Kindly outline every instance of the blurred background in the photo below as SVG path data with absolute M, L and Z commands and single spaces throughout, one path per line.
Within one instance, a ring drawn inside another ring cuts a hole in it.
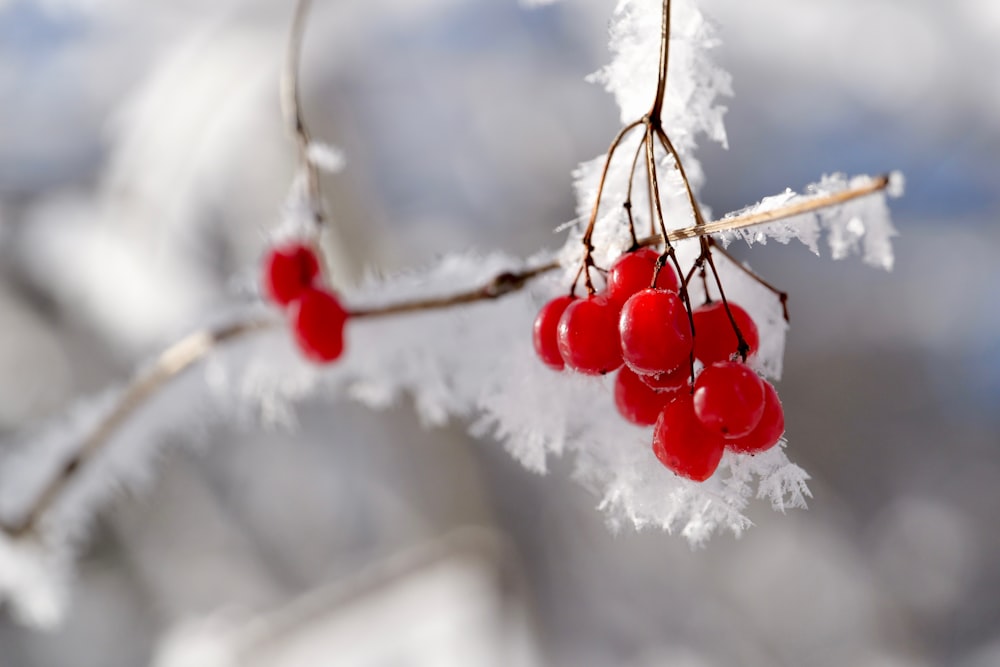
M 463 429 L 423 430 L 408 405 L 378 415 L 351 405 L 305 404 L 296 434 L 217 428 L 208 446 L 167 456 L 150 495 L 123 499 L 103 515 L 81 558 L 71 612 L 59 629 L 38 633 L 0 618 L 1 667 L 424 665 L 831 666 L 1000 666 L 1000 313 L 1000 4 L 993 0 L 705 0 L 723 40 L 716 57 L 734 76 L 727 148 L 704 145 L 705 202 L 719 214 L 833 172 L 905 172 L 908 194 L 892 204 L 899 235 L 893 273 L 812 256 L 804 246 L 761 246 L 741 255 L 772 282 L 791 290 L 792 325 L 782 383 L 791 458 L 812 473 L 812 508 L 783 515 L 751 506 L 755 527 L 739 541 L 723 535 L 698 552 L 677 536 L 607 530 L 590 494 L 568 479 L 569 460 L 543 478 L 526 472 L 494 443 L 469 440 Z M 128 374 L 133 365 L 252 281 L 267 229 L 276 221 L 294 165 L 293 145 L 283 132 L 275 90 L 292 6 L 272 0 L 0 0 L 0 432 L 9 435 Z M 348 169 L 324 182 L 337 230 L 329 242 L 339 279 L 427 264 L 444 252 L 496 248 L 523 255 L 562 242 L 551 230 L 573 216 L 569 171 L 605 150 L 619 123 L 610 96 L 582 79 L 608 60 L 605 31 L 613 2 L 576 0 L 528 11 L 511 0 L 381 0 L 317 3 L 304 46 L 304 108 L 315 135 L 344 149 Z

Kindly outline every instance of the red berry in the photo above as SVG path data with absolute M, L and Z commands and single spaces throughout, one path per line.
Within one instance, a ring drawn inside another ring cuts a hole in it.
M 764 383 L 751 368 L 740 362 L 725 361 L 714 363 L 703 370 L 696 380 L 694 387 L 694 412 L 705 427 L 725 437 L 736 438 L 746 435 L 760 422 L 764 408 Z
M 690 385 L 691 368 L 689 363 L 683 363 L 673 370 L 657 374 L 647 374 L 638 376 L 643 383 L 659 392 L 675 392 L 685 388 Z
M 653 425 L 666 405 L 673 397 L 673 393 L 661 393 L 644 384 L 641 378 L 626 366 L 620 369 L 616 378 L 614 390 L 615 403 L 619 412 L 626 420 L 641 426 Z
M 631 296 L 622 308 L 618 325 L 624 361 L 639 374 L 653 374 L 671 371 L 689 359 L 693 343 L 688 315 L 679 296 L 672 292 L 660 289 L 644 289 Z
M 319 263 L 315 253 L 310 247 L 299 243 L 292 243 L 270 249 L 265 259 L 263 280 L 265 289 L 270 298 L 280 305 L 286 306 L 297 298 L 312 285 L 319 273 Z
M 783 410 L 777 392 L 771 383 L 763 381 L 765 394 L 763 414 L 758 425 L 745 436 L 733 439 L 727 441 L 727 447 L 736 452 L 754 454 L 768 450 L 778 442 L 784 431 L 784 419 Z
M 565 295 L 553 299 L 543 306 L 536 317 L 533 328 L 533 340 L 536 353 L 543 363 L 556 370 L 563 370 L 564 362 L 559 350 L 557 333 L 560 319 L 568 305 L 575 299 L 571 296 Z
M 289 314 L 295 340 L 306 357 L 319 363 L 325 363 L 335 360 L 342 354 L 344 347 L 344 329 L 348 315 L 342 307 L 335 295 L 321 288 L 309 288 L 290 307 Z
M 695 331 L 694 355 L 707 366 L 718 361 L 726 361 L 738 352 L 738 341 L 732 325 L 721 301 L 706 303 L 693 311 Z M 753 355 L 759 348 L 759 336 L 757 327 L 750 315 L 742 308 L 730 301 L 729 306 L 738 327 L 749 347 L 748 356 Z
M 613 371 L 622 365 L 622 358 L 617 329 L 617 309 L 603 296 L 591 296 L 585 299 L 578 299 L 568 305 L 559 321 L 557 333 L 559 351 L 567 366 L 579 372 L 591 375 L 603 374 Z
M 675 473 L 695 481 L 701 482 L 712 476 L 719 464 L 725 447 L 723 438 L 704 427 L 694 414 L 693 401 L 690 394 L 682 393 L 679 397 L 672 401 L 660 415 L 655 426 L 653 436 L 653 451 L 657 458 L 668 468 Z
M 643 248 L 622 255 L 612 264 L 607 277 L 607 291 L 609 300 L 620 307 L 636 292 L 651 287 L 655 264 L 659 254 L 651 248 Z M 675 292 L 679 290 L 679 282 L 672 266 L 666 265 L 658 273 L 655 287 Z

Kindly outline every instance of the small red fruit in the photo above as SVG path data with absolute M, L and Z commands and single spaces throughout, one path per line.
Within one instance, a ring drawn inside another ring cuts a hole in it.
M 738 438 L 748 434 L 759 424 L 764 410 L 765 392 L 762 379 L 751 369 L 741 362 L 724 361 L 714 363 L 703 370 L 695 381 L 693 398 L 695 414 L 705 427 L 727 438 Z
M 616 378 L 614 390 L 615 403 L 619 412 L 626 420 L 641 426 L 653 425 L 666 405 L 673 397 L 673 393 L 661 393 L 644 384 L 641 378 L 626 366 L 620 369 Z
M 689 359 L 693 343 L 688 315 L 678 294 L 662 289 L 644 289 L 631 296 L 623 306 L 618 324 L 622 354 L 626 363 L 639 374 L 655 374 L 671 371 Z
M 622 255 L 612 264 L 607 277 L 607 291 L 609 300 L 621 307 L 632 295 L 641 290 L 650 288 L 655 267 L 659 254 L 651 248 L 642 248 Z M 669 291 L 678 292 L 679 282 L 673 268 L 666 264 L 658 273 L 655 287 Z
M 695 356 L 706 365 L 719 361 L 727 361 L 738 352 L 738 341 L 732 325 L 721 301 L 703 304 L 692 312 L 695 328 L 695 341 L 694 346 Z M 747 312 L 741 307 L 729 300 L 729 307 L 744 339 L 749 346 L 748 357 L 756 353 L 759 348 L 759 336 L 756 324 Z
M 292 243 L 272 248 L 265 258 L 263 280 L 265 290 L 269 297 L 279 305 L 286 306 L 297 298 L 313 284 L 320 271 L 319 263 L 315 253 L 309 246 L 299 243 Z
M 344 347 L 344 329 L 348 315 L 334 295 L 322 288 L 309 288 L 290 306 L 289 315 L 294 337 L 304 355 L 311 360 L 320 363 L 326 363 L 335 360 L 342 354 Z
M 568 305 L 559 321 L 557 335 L 559 351 L 566 364 L 571 368 L 579 372 L 590 375 L 604 374 L 615 370 L 622 365 L 622 356 L 617 329 L 617 309 L 603 296 L 591 296 L 585 299 L 578 299 Z
M 653 434 L 653 451 L 659 461 L 676 474 L 698 482 L 704 481 L 713 475 L 719 464 L 725 448 L 724 439 L 720 436 L 705 428 L 694 414 L 693 401 L 690 394 L 683 393 L 666 407 L 657 420 Z
M 643 383 L 659 392 L 675 392 L 690 386 L 691 369 L 689 363 L 683 363 L 673 370 L 657 374 L 647 374 L 638 376 Z
M 567 306 L 575 299 L 571 296 L 565 295 L 551 300 L 541 308 L 534 322 L 533 331 L 533 342 L 536 353 L 543 363 L 555 370 L 562 370 L 564 366 L 564 361 L 560 353 L 558 343 L 558 324 Z
M 739 438 L 728 440 L 726 446 L 733 451 L 750 454 L 761 453 L 773 447 L 780 439 L 784 431 L 784 419 L 783 410 L 777 392 L 771 383 L 763 381 L 765 394 L 763 414 L 757 426 L 746 435 Z

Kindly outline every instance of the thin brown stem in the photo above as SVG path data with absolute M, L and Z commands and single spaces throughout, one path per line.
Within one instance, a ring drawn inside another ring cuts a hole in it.
M 678 276 L 684 275 L 671 243 L 670 235 L 667 230 L 660 199 L 658 180 L 655 163 L 654 141 L 651 135 L 653 131 L 652 126 L 647 123 L 646 130 L 646 160 L 647 174 L 650 186 L 650 195 L 652 199 L 655 216 L 661 231 L 661 236 L 665 245 L 665 251 L 658 259 L 655 267 L 651 285 L 655 285 L 659 272 L 668 257 L 673 261 Z M 686 289 L 681 294 L 686 298 Z
M 599 212 L 606 180 L 613 157 L 619 146 L 628 133 L 644 122 L 640 120 L 631 123 L 622 128 L 615 137 L 610 146 L 602 168 L 594 203 L 588 224 L 582 238 L 582 242 L 584 246 L 584 255 L 582 259 L 582 269 L 588 294 L 593 295 L 596 291 L 592 282 L 589 269 L 594 266 L 592 257 L 593 249 L 592 238 Z M 579 272 L 576 278 L 579 279 Z M 575 289 L 575 282 L 572 288 Z
M 678 277 L 684 275 L 673 247 L 670 240 L 670 235 L 667 231 L 660 200 L 659 189 L 655 163 L 654 141 L 652 135 L 654 128 L 652 124 L 647 121 L 646 130 L 646 159 L 648 176 L 657 220 L 659 224 L 665 247 L 664 253 L 658 257 L 654 270 L 651 286 L 655 286 L 658 275 L 665 263 L 666 257 L 669 256 L 673 263 Z M 687 313 L 692 336 L 695 336 L 695 327 L 689 292 L 685 283 L 680 286 L 680 294 Z M 692 386 L 695 378 L 694 355 L 693 347 L 689 357 L 689 363 Z
M 629 132 L 643 123 L 639 120 L 628 124 L 620 130 L 611 143 L 604 163 L 598 185 L 596 196 L 587 227 L 583 236 L 583 242 L 588 251 L 592 251 L 591 241 L 599 212 L 604 187 L 612 159 L 619 145 Z
M 640 155 L 643 153 L 643 150 L 646 140 L 645 134 L 637 147 L 630 168 L 625 202 L 622 204 L 625 210 L 628 218 L 629 226 L 633 242 L 633 249 L 639 246 L 638 239 L 636 234 L 634 220 L 632 212 L 632 193 L 635 173 Z
M 704 225 L 705 221 L 699 205 L 694 194 L 690 181 L 685 170 L 679 154 L 662 128 L 656 127 L 654 130 L 664 148 L 673 158 L 678 169 L 688 197 L 689 203 L 691 207 L 696 225 Z
M 736 321 L 731 309 L 728 301 L 708 244 L 703 236 L 703 255 L 714 277 L 721 301 L 737 339 L 737 351 L 743 362 L 746 362 L 749 351 L 749 345 L 746 341 Z
M 302 110 L 299 80 L 299 74 L 304 33 L 312 0 L 298 0 L 290 29 L 285 60 L 280 83 L 280 95 L 282 110 L 287 125 L 297 144 L 299 163 L 305 177 L 308 197 L 314 221 L 319 227 L 324 221 L 319 172 L 318 168 L 309 155 L 310 135 Z
M 649 114 L 650 120 L 655 127 L 659 127 L 666 89 L 667 76 L 669 60 L 669 43 L 671 28 L 671 0 L 664 0 L 661 21 L 661 34 L 657 85 L 653 103 Z
M 789 294 L 779 289 L 767 281 L 754 271 L 742 263 L 725 248 L 718 243 L 713 237 L 706 237 L 713 251 L 718 251 L 736 267 L 748 276 L 777 296 L 782 307 L 783 316 L 784 322 L 789 322 L 788 300 Z
M 438 310 L 485 300 L 496 299 L 521 289 L 533 278 L 556 269 L 560 266 L 558 262 L 555 261 L 519 272 L 502 272 L 483 285 L 468 291 L 448 296 L 408 301 L 376 307 L 350 310 L 351 318 L 368 318 L 424 311 Z
M 774 209 L 733 216 L 716 221 L 706 223 L 702 226 L 696 225 L 669 231 L 667 236 L 672 242 L 747 228 L 802 214 L 816 211 L 834 206 L 885 190 L 889 184 L 889 176 L 883 175 L 872 179 L 871 183 L 832 194 L 811 198 Z M 643 246 L 653 246 L 663 242 L 663 233 L 640 239 L 639 243 Z

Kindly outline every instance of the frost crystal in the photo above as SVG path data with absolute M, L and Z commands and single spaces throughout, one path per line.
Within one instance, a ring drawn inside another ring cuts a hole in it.
M 765 224 L 721 235 L 725 242 L 740 237 L 749 244 L 765 243 L 770 237 L 784 244 L 796 238 L 818 255 L 821 232 L 826 232 L 831 255 L 835 259 L 842 259 L 854 252 L 860 253 L 868 264 L 888 270 L 892 268 L 894 259 L 891 240 L 897 233 L 892 224 L 885 196 L 900 197 L 903 190 L 902 176 L 895 172 L 889 176 L 889 187 L 882 191 L 815 212 L 801 214 Z M 874 179 L 865 175 L 848 178 L 842 174 L 833 174 L 806 188 L 805 194 L 797 194 L 789 190 L 780 195 L 766 198 L 757 204 L 731 214 L 725 217 L 765 212 L 781 207 L 804 203 L 821 197 L 840 194 L 849 189 L 865 187 L 874 184 Z

